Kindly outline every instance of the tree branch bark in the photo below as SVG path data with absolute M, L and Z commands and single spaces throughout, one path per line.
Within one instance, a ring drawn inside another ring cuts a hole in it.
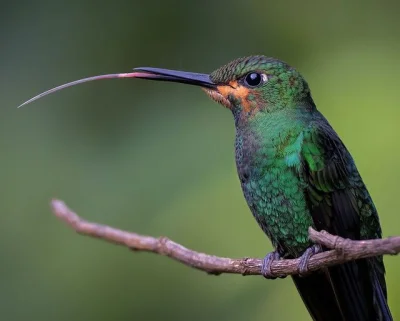
M 62 201 L 58 200 L 52 200 L 51 207 L 54 214 L 79 234 L 97 238 L 127 247 L 132 250 L 150 252 L 169 257 L 191 267 L 213 274 L 229 273 L 247 275 L 261 275 L 262 259 L 250 258 L 235 259 L 215 256 L 191 250 L 165 237 L 158 238 L 142 235 L 87 221 L 81 218 Z M 353 260 L 387 254 L 393 255 L 400 253 L 400 236 L 390 237 L 383 239 L 356 241 L 335 236 L 323 231 L 319 232 L 309 227 L 309 237 L 313 242 L 331 249 L 311 257 L 308 266 L 309 272 Z M 293 275 L 298 274 L 299 259 L 285 259 L 272 262 L 271 270 L 274 275 Z

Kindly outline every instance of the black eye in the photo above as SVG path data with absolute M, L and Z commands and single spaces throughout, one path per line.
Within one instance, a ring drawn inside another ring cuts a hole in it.
M 263 79 L 261 74 L 260 73 L 252 72 L 253 73 L 249 73 L 245 78 L 245 84 L 249 86 L 250 87 L 255 87 L 261 84 L 261 83 Z

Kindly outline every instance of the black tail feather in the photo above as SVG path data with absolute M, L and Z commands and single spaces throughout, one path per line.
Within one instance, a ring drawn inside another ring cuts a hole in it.
M 375 271 L 373 271 L 373 275 L 372 275 L 374 287 L 374 296 L 375 300 L 374 304 L 375 308 L 379 313 L 379 320 L 386 321 L 393 321 L 393 320 L 389 307 L 388 307 L 386 294 L 382 288 Z
M 369 272 L 365 261 L 357 261 L 335 266 L 328 269 L 333 290 L 336 294 L 337 302 L 344 316 L 344 320 L 353 321 L 375 321 L 377 320 L 373 305 L 373 298 L 372 285 L 369 278 Z
M 329 279 L 325 271 L 319 271 L 304 277 L 296 275 L 292 277 L 297 289 L 300 294 L 305 305 L 313 320 L 318 321 L 336 321 L 343 320 L 343 317 L 339 307 Z
M 304 277 L 297 276 L 293 276 L 293 280 L 310 314 L 315 321 L 393 321 L 384 292 L 373 268 L 372 273 L 367 260 L 358 260 L 319 271 Z

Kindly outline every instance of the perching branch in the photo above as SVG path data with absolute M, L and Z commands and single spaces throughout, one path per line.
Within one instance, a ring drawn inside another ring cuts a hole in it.
M 78 233 L 121 245 L 136 251 L 145 251 L 167 256 L 188 266 L 213 274 L 229 273 L 247 275 L 261 275 L 262 259 L 248 258 L 236 259 L 219 257 L 191 250 L 165 237 L 155 238 L 113 228 L 105 225 L 89 222 L 81 218 L 66 206 L 65 202 L 58 200 L 52 200 L 51 205 L 54 214 L 66 223 Z M 400 250 L 400 236 L 362 241 L 355 241 L 332 235 L 324 231 L 318 232 L 310 227 L 309 236 L 311 240 L 332 250 L 320 253 L 311 257 L 308 267 L 309 271 L 314 271 L 319 269 L 353 260 L 387 254 L 398 254 Z M 291 275 L 298 274 L 299 259 L 287 259 L 272 262 L 271 270 L 274 275 Z

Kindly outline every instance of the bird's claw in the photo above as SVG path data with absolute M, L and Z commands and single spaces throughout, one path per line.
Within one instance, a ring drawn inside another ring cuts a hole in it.
M 308 274 L 309 272 L 308 264 L 311 257 L 314 255 L 323 251 L 320 245 L 313 245 L 309 247 L 305 250 L 305 252 L 301 255 L 300 259 L 300 263 L 298 265 L 298 271 L 300 276 L 304 276 Z
M 276 275 L 272 272 L 271 267 L 273 261 L 278 260 L 281 258 L 279 253 L 277 251 L 273 251 L 273 252 L 268 253 L 265 257 L 262 262 L 261 273 L 266 279 L 276 279 L 277 277 L 281 278 L 285 278 L 287 276 L 285 275 Z

